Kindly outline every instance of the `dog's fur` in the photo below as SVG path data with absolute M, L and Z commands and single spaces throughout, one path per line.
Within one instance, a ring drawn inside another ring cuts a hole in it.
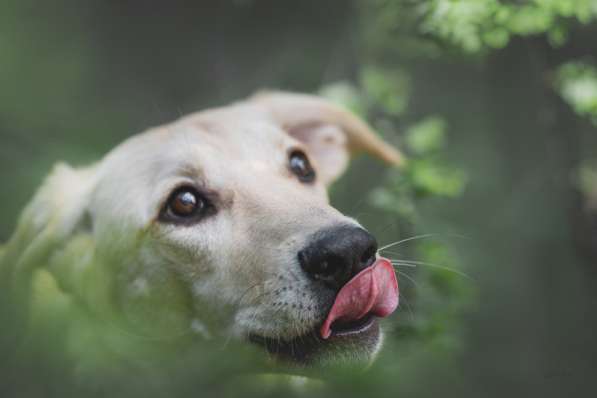
M 403 163 L 400 153 L 379 139 L 366 124 L 347 111 L 315 96 L 273 92 L 263 93 L 229 106 L 199 112 L 130 138 L 92 167 L 76 169 L 64 164 L 57 165 L 22 214 L 15 233 L 0 255 L 0 317 L 14 326 L 15 335 L 2 338 L 12 342 L 30 322 L 31 311 L 56 294 L 86 317 L 121 326 L 136 334 L 158 339 L 175 339 L 192 331 L 206 338 L 222 336 L 243 339 L 254 337 L 287 341 L 312 333 L 325 317 L 333 298 L 323 293 L 300 270 L 295 255 L 314 232 L 335 225 L 358 225 L 356 221 L 343 215 L 329 205 L 326 188 L 344 172 L 351 154 L 362 150 L 395 166 Z M 184 184 L 196 187 L 210 197 L 218 212 L 196 223 L 185 225 L 161 222 L 159 215 L 172 190 Z M 302 183 L 288 170 L 288 153 L 295 148 L 304 149 L 318 174 L 314 183 Z M 378 350 L 380 339 L 378 335 L 335 346 L 333 356 L 369 358 Z M 317 341 L 321 347 L 303 356 L 310 361 L 325 357 L 335 342 Z

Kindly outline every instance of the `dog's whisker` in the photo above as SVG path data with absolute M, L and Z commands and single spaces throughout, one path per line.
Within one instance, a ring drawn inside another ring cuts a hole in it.
M 388 250 L 383 250 L 387 253 L 400 256 L 401 255 L 403 254 L 401 253 L 396 251 Z
M 258 282 L 246 289 L 245 291 L 240 297 L 236 304 L 237 307 L 241 305 L 242 303 L 242 301 L 246 296 L 252 290 L 264 284 L 263 280 L 262 282 Z
M 243 300 L 252 290 L 257 288 L 260 287 L 264 287 L 267 280 L 265 279 L 252 285 L 247 288 L 240 297 L 237 301 L 236 304 L 237 307 L 241 305 Z M 253 298 L 253 302 L 265 296 L 272 292 L 269 292 L 265 291 L 265 292 Z
M 385 245 L 378 249 L 378 253 L 387 249 L 394 246 L 410 241 L 415 240 L 436 237 L 453 237 L 463 239 L 471 239 L 471 237 L 466 235 L 454 233 L 427 233 L 429 234 L 424 234 L 411 237 L 395 242 Z
M 406 263 L 395 261 L 391 261 L 392 265 L 399 266 L 403 266 L 410 267 L 414 268 L 417 267 L 417 264 L 412 264 Z
M 294 343 L 294 339 L 291 339 L 290 342 L 290 346 L 292 357 L 295 357 Z
M 406 298 L 403 294 L 399 294 L 399 297 L 401 302 L 403 301 L 407 308 L 407 310 L 409 313 L 412 322 L 413 320 L 414 322 L 414 314 L 412 308 L 409 304 L 407 299 Z
M 272 293 L 267 291 L 253 298 L 253 304 L 258 304 L 258 302 L 261 298 L 269 296 Z
M 420 265 L 425 266 L 436 268 L 448 271 L 459 275 L 472 281 L 475 281 L 471 276 L 463 272 L 456 269 L 450 267 L 437 264 L 420 261 L 410 260 L 391 260 L 392 264 L 398 266 L 416 267 Z
M 418 284 L 412 277 L 405 273 L 397 270 L 397 272 L 399 276 L 403 276 L 411 282 L 415 287 L 415 288 L 419 289 L 419 285 Z
M 423 235 L 419 235 L 407 238 L 385 245 L 378 249 L 378 253 L 379 252 L 383 251 L 389 248 L 409 241 L 422 239 L 434 237 L 438 235 L 439 234 L 421 234 Z

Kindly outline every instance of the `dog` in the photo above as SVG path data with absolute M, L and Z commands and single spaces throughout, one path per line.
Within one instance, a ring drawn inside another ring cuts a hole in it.
M 351 155 L 363 151 L 395 167 L 404 164 L 402 153 L 378 137 L 366 123 L 348 111 L 316 96 L 283 92 L 263 92 L 227 106 L 201 111 L 127 139 L 95 164 L 81 169 L 58 163 L 20 217 L 15 233 L 0 253 L 0 317 L 11 322 L 13 333 L 3 332 L 3 343 L 10 347 L 34 321 L 31 316 L 59 296 L 66 321 L 73 320 L 73 311 L 94 324 L 116 325 L 151 341 L 221 337 L 254 343 L 280 361 L 304 365 L 341 360 L 370 361 L 380 349 L 382 336 L 377 318 L 389 315 L 398 305 L 398 285 L 390 262 L 378 256 L 376 239 L 355 220 L 340 213 L 328 203 L 327 188 L 345 171 Z

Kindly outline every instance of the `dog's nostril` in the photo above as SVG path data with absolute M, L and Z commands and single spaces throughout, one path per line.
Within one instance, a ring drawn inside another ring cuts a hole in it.
M 362 256 L 360 261 L 364 268 L 371 265 L 375 261 L 376 257 L 377 250 L 376 245 L 372 245 L 364 252 Z
M 338 275 L 346 271 L 346 267 L 344 266 L 344 262 L 341 258 L 331 257 L 325 257 L 319 260 L 316 258 L 312 259 L 307 265 L 307 267 L 303 267 L 311 277 L 317 280 L 321 280 L 325 282 L 330 282 L 338 278 Z
M 323 273 L 327 272 L 329 267 L 328 266 L 328 262 L 326 261 L 322 261 L 320 265 L 320 266 L 322 273 Z

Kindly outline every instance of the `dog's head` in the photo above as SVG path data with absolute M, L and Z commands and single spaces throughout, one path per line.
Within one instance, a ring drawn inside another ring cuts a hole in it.
M 360 224 L 329 206 L 326 188 L 343 172 L 352 153 L 362 150 L 393 164 L 401 164 L 400 153 L 380 140 L 365 123 L 346 111 L 314 96 L 281 93 L 265 93 L 235 104 L 194 114 L 128 139 L 95 166 L 83 172 L 62 168 L 61 190 L 76 190 L 77 194 L 56 193 L 70 214 L 64 230 L 75 230 L 85 218 L 94 242 L 94 261 L 109 269 L 111 285 L 110 300 L 131 326 L 144 333 L 159 336 L 183 334 L 191 330 L 208 337 L 229 335 L 253 342 L 286 359 L 306 363 L 328 358 L 370 358 L 378 349 L 382 338 L 376 317 L 391 312 L 398 303 L 392 266 L 377 257 L 377 242 Z

